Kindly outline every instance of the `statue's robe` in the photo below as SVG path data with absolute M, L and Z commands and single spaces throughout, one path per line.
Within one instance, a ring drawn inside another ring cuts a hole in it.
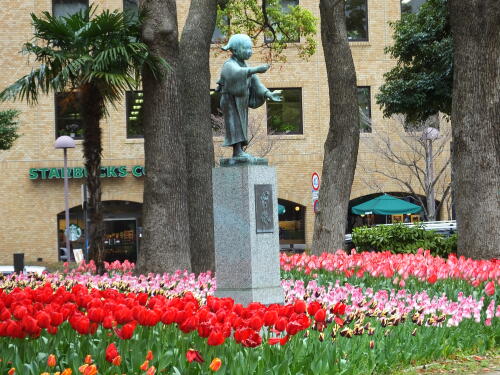
M 225 137 L 224 146 L 230 146 L 239 143 L 246 145 L 248 144 L 248 107 L 256 108 L 264 104 L 266 97 L 266 92 L 269 91 L 260 81 L 256 74 L 248 75 L 249 68 L 244 62 L 240 62 L 233 56 L 224 63 L 218 83 L 221 94 L 221 100 L 220 105 L 224 116 L 225 128 Z

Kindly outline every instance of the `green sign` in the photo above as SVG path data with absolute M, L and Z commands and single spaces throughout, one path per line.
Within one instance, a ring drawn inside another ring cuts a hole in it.
M 102 166 L 101 171 L 100 178 L 123 178 L 131 175 L 135 177 L 141 177 L 145 175 L 145 170 L 144 166 L 135 166 L 131 167 L 123 166 Z M 64 178 L 64 168 L 31 168 L 29 171 L 29 179 L 34 180 L 40 179 L 44 180 L 51 179 L 60 179 Z M 73 179 L 87 178 L 87 170 L 83 167 L 68 167 L 68 178 Z

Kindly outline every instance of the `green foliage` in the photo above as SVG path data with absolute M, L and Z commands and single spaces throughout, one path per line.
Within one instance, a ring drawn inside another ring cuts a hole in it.
M 145 65 L 155 74 L 160 66 L 167 67 L 166 62 L 149 54 L 146 44 L 139 41 L 141 19 L 130 13 L 105 10 L 97 15 L 95 6 L 88 9 L 67 17 L 55 17 L 46 11 L 39 17 L 31 13 L 34 30 L 34 40 L 23 45 L 23 53 L 35 56 L 35 61 L 41 64 L 39 68 L 33 70 L 0 93 L 0 101 L 20 98 L 30 103 L 37 103 L 38 93 L 61 92 L 77 90 L 89 83 L 96 85 L 104 101 L 112 103 L 121 97 L 124 91 L 138 88 L 141 70 Z
M 433 255 L 446 256 L 452 252 L 456 253 L 457 247 L 457 238 L 456 234 L 446 237 L 433 231 L 427 231 L 421 226 L 407 226 L 403 224 L 396 224 L 394 225 L 383 225 L 372 227 L 359 227 L 353 229 L 352 240 L 355 246 L 358 251 L 382 251 L 389 250 L 395 253 L 416 253 L 418 248 L 422 248 L 426 250 L 430 250 Z
M 227 36 L 238 33 L 246 33 L 255 41 L 259 36 L 264 35 L 264 42 L 263 47 L 268 47 L 271 58 L 286 61 L 283 51 L 289 47 L 290 43 L 297 43 L 298 53 L 301 58 L 307 59 L 315 53 L 317 44 L 314 38 L 317 31 L 317 26 L 318 19 L 308 10 L 300 6 L 282 6 L 281 0 L 264 0 L 263 4 L 256 0 L 228 0 L 223 6 L 218 6 L 217 27 Z
M 390 24 L 394 29 L 394 45 L 386 48 L 385 52 L 397 60 L 397 65 L 390 71 L 384 75 L 385 82 L 376 98 L 383 111 L 385 118 L 395 114 L 404 114 L 408 122 L 412 123 L 424 121 L 429 117 L 439 112 L 449 115 L 451 111 L 453 68 L 453 47 L 448 16 L 447 0 L 428 0 L 422 6 L 417 14 L 406 14 L 399 20 Z
M 0 111 L 0 150 L 7 150 L 11 148 L 14 142 L 19 136 L 17 132 L 18 128 L 18 122 L 16 121 L 20 111 L 10 109 L 10 110 Z

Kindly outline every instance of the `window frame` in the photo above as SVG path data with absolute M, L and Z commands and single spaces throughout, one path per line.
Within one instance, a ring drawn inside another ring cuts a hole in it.
M 55 132 L 55 136 L 56 140 L 59 136 L 64 135 L 70 135 L 69 131 L 67 134 L 63 133 L 64 134 L 59 134 L 59 133 L 61 129 L 59 127 L 60 121 L 65 120 L 59 116 L 59 112 L 58 110 L 60 107 L 58 100 L 58 97 L 62 94 L 70 94 L 67 92 L 55 92 L 54 95 L 54 118 Z M 77 121 L 81 122 L 80 123 L 80 128 L 83 134 L 84 129 L 83 119 L 82 119 L 80 114 L 79 113 L 80 117 Z M 75 132 L 75 137 L 72 138 L 75 140 L 82 140 L 84 139 L 84 135 L 78 136 Z
M 145 91 L 141 90 L 127 90 L 125 93 L 125 107 L 126 133 L 126 139 L 144 139 L 144 134 L 140 135 L 129 135 L 129 126 L 130 122 L 129 115 L 129 102 L 130 94 L 133 93 L 139 93 L 139 92 L 143 93 Z M 144 133 L 144 127 L 142 124 L 142 133 Z
M 369 35 L 370 35 L 369 20 L 369 11 L 368 0 L 364 0 L 366 9 L 366 38 L 362 38 L 352 39 L 348 36 L 348 42 L 367 42 L 370 40 Z M 348 33 L 347 24 L 347 17 L 345 17 L 346 19 L 346 33 Z
M 358 108 L 362 109 L 361 108 L 359 100 L 359 95 L 360 89 L 368 89 L 368 117 L 371 121 L 372 117 L 372 109 L 371 86 L 367 85 L 363 85 L 361 86 L 357 86 L 357 98 Z M 359 129 L 360 127 L 360 133 L 372 133 L 373 131 L 372 127 L 369 128 L 369 130 L 364 130 L 361 126 L 361 118 L 360 120 L 360 124 Z
M 268 102 L 271 101 L 267 98 L 265 102 L 266 106 L 266 123 L 267 135 L 274 136 L 274 135 L 279 136 L 286 136 L 290 135 L 294 136 L 299 135 L 304 135 L 304 115 L 303 92 L 303 87 L 280 87 L 278 88 L 274 87 L 272 88 L 267 88 L 271 91 L 280 90 L 284 91 L 287 90 L 291 90 L 295 89 L 300 91 L 300 123 L 298 132 L 277 132 L 271 133 L 270 130 L 273 130 L 269 125 L 270 118 L 269 113 Z M 275 102 L 279 104 L 284 102 Z
M 87 9 L 89 8 L 90 4 L 90 0 L 74 0 L 73 3 L 82 3 L 86 2 Z M 56 5 L 55 0 L 51 0 L 52 6 L 52 14 L 55 18 L 56 17 L 55 12 Z M 60 4 L 63 4 L 64 2 L 65 1 L 61 1 Z M 56 16 L 59 17 L 66 17 L 64 16 Z

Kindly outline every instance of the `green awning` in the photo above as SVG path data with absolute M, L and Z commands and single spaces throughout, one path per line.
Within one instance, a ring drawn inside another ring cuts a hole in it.
M 422 208 L 419 206 L 394 197 L 386 194 L 383 195 L 358 205 L 354 206 L 351 210 L 353 214 L 361 215 L 366 214 L 388 215 L 399 214 L 413 214 L 421 212 Z

